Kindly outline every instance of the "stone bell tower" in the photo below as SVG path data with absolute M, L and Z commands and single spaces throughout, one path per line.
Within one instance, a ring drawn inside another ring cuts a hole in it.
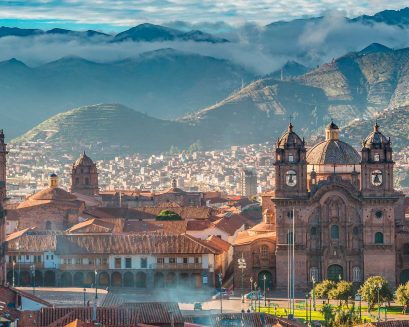
M 99 194 L 98 177 L 98 173 L 96 165 L 84 152 L 75 162 L 72 167 L 71 184 L 71 192 L 83 194 L 89 196 L 94 196 Z

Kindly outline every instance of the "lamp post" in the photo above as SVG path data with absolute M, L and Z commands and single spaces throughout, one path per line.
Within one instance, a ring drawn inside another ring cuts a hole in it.
M 97 275 L 98 273 L 96 269 L 95 271 L 95 281 L 94 279 L 95 287 L 95 299 L 96 303 L 98 299 L 98 294 L 97 289 L 98 289 L 97 285 L 98 287 L 97 282 Z
M 308 300 L 309 296 L 308 291 L 305 295 L 305 318 L 307 324 L 308 321 Z
M 244 296 L 243 292 L 244 286 L 244 269 L 246 269 L 246 262 L 244 258 L 244 257 L 242 252 L 242 257 L 238 259 L 238 266 L 240 270 L 241 268 L 241 293 L 242 303 L 244 303 Z
M 83 291 L 83 302 L 85 308 L 86 305 L 86 288 L 84 288 Z
M 250 308 L 254 307 L 253 306 L 253 297 L 252 299 L 253 292 L 252 294 L 253 290 L 253 277 L 250 277 L 250 284 L 251 288 L 250 297 Z
M 12 285 L 14 289 L 15 286 L 15 262 L 13 259 L 12 266 Z
M 355 296 L 355 300 L 358 301 L 359 301 L 359 319 L 361 323 L 362 320 L 362 299 L 359 293 L 358 292 Z
M 266 305 L 266 274 L 264 274 L 263 277 L 263 283 L 264 291 L 263 289 L 264 293 L 264 308 Z
M 35 295 L 35 266 L 33 263 L 30 267 L 31 269 L 32 279 L 33 295 Z
M 378 317 L 377 321 L 380 322 L 380 292 L 382 285 L 380 282 L 378 285 L 377 292 L 378 308 Z
M 314 274 L 312 277 L 312 285 L 313 283 L 312 293 L 313 307 L 314 311 L 316 311 L 316 307 L 315 292 L 315 286 L 316 280 Z
M 259 296 L 257 289 L 257 282 L 254 282 L 254 292 L 255 292 L 254 294 L 256 295 L 255 302 L 255 306 L 254 304 L 255 308 L 255 311 L 257 311 L 257 300 Z
M 219 295 L 220 293 L 220 311 L 222 315 L 223 312 L 223 303 L 222 299 L 223 301 L 222 286 L 222 274 L 220 271 L 218 275 L 219 279 L 220 289 Z

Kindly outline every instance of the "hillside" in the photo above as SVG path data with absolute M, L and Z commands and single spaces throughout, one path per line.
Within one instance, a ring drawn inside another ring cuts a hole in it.
M 152 153 L 164 151 L 168 151 L 172 145 L 189 146 L 188 128 L 179 123 L 153 118 L 121 105 L 111 104 L 101 104 L 76 108 L 64 113 L 57 114 L 43 122 L 12 142 L 17 143 L 30 141 L 35 142 L 44 142 L 54 154 L 77 153 L 85 149 L 96 158 L 112 157 L 118 154 L 139 153 Z
M 244 82 L 251 80 L 254 76 L 250 72 L 225 60 L 167 49 L 144 53 L 137 57 L 109 63 L 97 63 L 77 57 L 66 57 L 34 68 L 14 59 L 0 63 L 0 113 L 19 123 L 17 130 L 9 131 L 9 135 L 16 136 L 55 114 L 77 107 L 97 103 L 120 103 L 159 118 L 171 119 L 210 105 L 224 98 Z M 2 126 L 7 126 L 10 121 L 4 121 Z
M 399 151 L 409 146 L 409 106 L 397 108 L 391 110 L 386 110 L 378 115 L 377 115 L 376 119 L 380 127 L 381 132 L 392 139 L 394 151 Z M 369 120 L 363 120 L 353 121 L 342 129 L 343 138 L 356 145 L 360 145 L 367 135 L 368 131 L 372 130 L 374 123 L 374 119 Z

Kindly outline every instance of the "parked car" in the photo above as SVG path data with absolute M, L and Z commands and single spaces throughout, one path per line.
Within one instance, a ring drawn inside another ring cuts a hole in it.
M 248 300 L 258 300 L 263 298 L 263 294 L 262 296 L 261 292 L 257 291 L 253 291 L 251 292 L 250 292 L 244 295 L 245 299 Z
M 195 311 L 199 311 L 203 310 L 202 308 L 202 304 L 200 302 L 196 302 L 195 304 L 194 302 L 194 309 Z

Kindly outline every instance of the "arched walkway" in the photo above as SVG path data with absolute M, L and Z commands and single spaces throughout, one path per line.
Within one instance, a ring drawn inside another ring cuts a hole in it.
M 9 270 L 7 273 L 7 282 L 11 285 L 13 285 L 13 270 Z M 17 286 L 18 278 L 18 272 L 16 271 L 14 271 L 14 282 L 15 286 Z
M 181 273 L 180 275 L 179 282 L 179 286 L 182 287 L 187 288 L 191 286 L 190 283 L 189 274 L 187 273 Z
M 84 285 L 84 274 L 81 272 L 75 272 L 74 275 L 74 283 L 73 281 L 74 286 L 81 287 Z
M 93 272 L 86 272 L 84 276 L 84 286 L 87 287 L 91 287 L 95 282 L 95 273 Z
M 272 275 L 270 271 L 260 271 L 258 275 L 258 281 L 257 283 L 260 289 L 260 290 L 264 291 L 264 275 L 266 278 L 265 283 L 265 287 L 266 291 L 269 291 L 273 289 L 273 280 Z
M 61 286 L 70 287 L 72 286 L 72 276 L 70 272 L 63 272 L 60 279 L 61 281 Z
M 98 274 L 98 286 L 102 286 L 107 287 L 109 286 L 109 283 L 110 279 L 108 273 L 104 272 L 102 272 Z
M 30 286 L 31 282 L 31 278 L 30 273 L 29 271 L 21 271 L 20 276 L 20 286 Z
M 43 273 L 41 271 L 37 270 L 35 272 L 35 286 L 43 286 Z
M 129 272 L 126 272 L 123 277 L 123 286 L 126 287 L 134 287 L 134 277 L 133 273 Z
M 145 273 L 140 271 L 136 275 L 136 279 L 135 286 L 138 288 L 146 288 L 146 275 Z
M 164 274 L 161 272 L 156 272 L 154 276 L 154 287 L 157 288 L 164 288 L 165 284 L 164 279 Z
M 55 272 L 53 271 L 46 271 L 44 275 L 44 286 L 55 286 L 56 279 Z
M 176 287 L 177 284 L 175 283 L 177 282 L 176 275 L 174 272 L 168 272 L 166 276 L 166 287 L 172 288 Z
M 122 277 L 121 273 L 117 272 L 113 272 L 111 276 L 111 286 L 116 287 L 122 287 Z
M 334 281 L 338 281 L 343 279 L 343 270 L 342 266 L 334 264 L 335 265 L 330 265 L 327 270 L 327 279 Z
M 400 284 L 404 284 L 409 281 L 409 269 L 404 269 L 406 270 L 402 270 L 400 274 L 400 281 L 399 279 Z

